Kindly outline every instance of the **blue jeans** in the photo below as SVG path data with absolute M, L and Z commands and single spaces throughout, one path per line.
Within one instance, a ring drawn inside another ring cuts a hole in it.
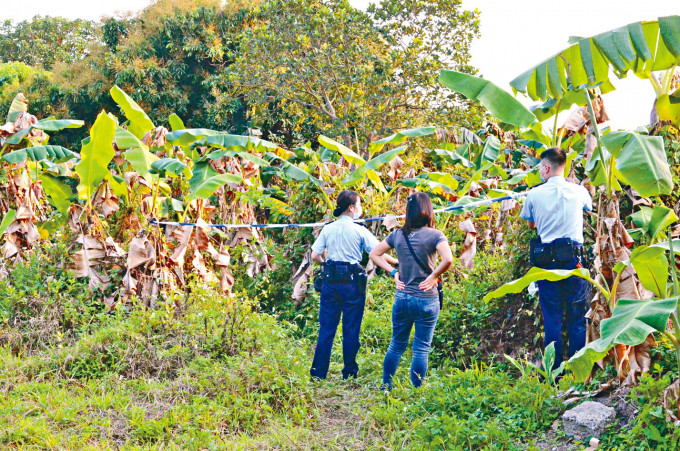
M 332 348 L 334 339 L 341 315 L 342 317 L 343 343 L 343 353 L 344 367 L 342 371 L 343 379 L 354 377 L 358 374 L 358 365 L 356 361 L 356 356 L 360 347 L 359 335 L 365 306 L 365 292 L 360 291 L 357 280 L 346 283 L 334 283 L 324 282 L 320 295 L 319 328 L 319 335 L 310 373 L 313 378 L 325 379 L 329 368 Z
M 589 282 L 579 277 L 573 276 L 566 279 L 555 281 L 542 280 L 537 282 L 544 327 L 546 348 L 553 341 L 556 356 L 553 368 L 558 368 L 563 359 L 563 350 L 562 337 L 563 319 L 566 311 L 567 323 L 566 327 L 569 339 L 568 356 L 572 356 L 579 350 L 585 346 L 586 332 L 586 320 L 585 316 L 588 310 L 592 287 Z M 554 265 L 547 269 L 576 269 L 576 260 L 573 264 L 559 265 Z
M 383 379 L 383 385 L 392 388 L 392 378 L 395 373 L 402 355 L 407 347 L 412 327 L 415 325 L 415 330 L 410 377 L 412 384 L 416 387 L 420 386 L 426 374 L 428 366 L 429 352 L 440 310 L 438 297 L 422 297 L 410 295 L 402 292 L 396 292 L 392 312 L 393 335 L 384 360 Z

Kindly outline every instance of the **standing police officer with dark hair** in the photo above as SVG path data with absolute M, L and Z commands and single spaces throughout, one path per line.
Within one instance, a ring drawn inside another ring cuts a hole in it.
M 312 247 L 312 259 L 323 266 L 323 283 L 321 289 L 319 319 L 319 335 L 310 374 L 314 379 L 325 379 L 329 368 L 332 347 L 338 324 L 342 315 L 343 345 L 343 357 L 344 361 L 343 378 L 356 377 L 358 373 L 356 358 L 360 345 L 359 336 L 365 306 L 366 290 L 366 274 L 360 264 L 364 252 L 369 253 L 379 242 L 367 228 L 353 221 L 362 215 L 360 197 L 355 191 L 343 190 L 338 197 L 334 214 L 338 219 L 324 227 Z M 391 264 L 396 264 L 397 260 L 387 255 Z M 328 253 L 325 263 L 322 255 L 327 249 Z
M 550 148 L 540 155 L 540 167 L 539 172 L 544 183 L 534 188 L 529 192 L 520 216 L 529 222 L 529 228 L 536 228 L 541 242 L 533 242 L 530 250 L 532 266 L 536 266 L 546 269 L 573 269 L 580 268 L 584 262 L 583 255 L 583 210 L 592 211 L 592 198 L 584 187 L 565 180 L 566 152 L 560 148 Z M 543 319 L 545 335 L 545 347 L 554 342 L 556 355 L 554 368 L 559 367 L 563 358 L 562 335 L 563 318 L 566 309 L 567 329 L 569 337 L 569 358 L 585 345 L 586 331 L 586 316 L 591 290 L 590 282 L 575 276 L 559 281 L 538 280 L 539 297 Z

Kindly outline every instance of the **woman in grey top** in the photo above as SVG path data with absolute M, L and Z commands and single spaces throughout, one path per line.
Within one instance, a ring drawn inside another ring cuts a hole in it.
M 416 387 L 420 386 L 427 371 L 430 348 L 440 309 L 437 286 L 438 278 L 448 270 L 453 261 L 452 253 L 445 235 L 434 227 L 434 215 L 431 200 L 425 193 L 415 193 L 409 197 L 407 202 L 405 223 L 403 227 L 394 231 L 370 253 L 371 260 L 378 266 L 389 272 L 395 278 L 396 290 L 392 313 L 393 335 L 384 360 L 383 386 L 392 389 L 392 379 L 403 353 L 406 349 L 412 327 L 415 325 L 415 331 L 411 369 L 411 382 Z M 392 267 L 383 256 L 393 247 L 396 251 L 399 262 L 399 270 Z M 441 262 L 436 266 L 437 252 L 441 258 Z M 427 266 L 429 271 L 425 271 L 421 266 Z M 409 242 L 413 252 L 408 247 Z

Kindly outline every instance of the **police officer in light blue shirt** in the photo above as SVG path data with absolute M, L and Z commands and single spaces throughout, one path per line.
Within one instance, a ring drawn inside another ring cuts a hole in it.
M 366 274 L 360 263 L 364 252 L 369 253 L 378 244 L 378 240 L 368 229 L 353 221 L 363 214 L 360 199 L 356 192 L 343 190 L 338 197 L 334 214 L 338 219 L 324 227 L 312 247 L 312 259 L 323 266 L 324 281 L 321 289 L 319 319 L 319 335 L 310 373 L 313 379 L 325 379 L 328 372 L 333 342 L 340 319 L 342 317 L 344 367 L 342 371 L 343 379 L 358 376 L 358 367 L 356 356 L 360 346 L 359 335 L 364 311 L 366 294 Z M 396 260 L 388 256 L 392 264 L 397 264 Z M 324 251 L 327 251 L 327 260 L 323 258 Z
M 528 221 L 530 228 L 536 228 L 541 243 L 532 247 L 532 264 L 547 269 L 574 269 L 582 267 L 583 259 L 583 210 L 592 211 L 592 198 L 584 187 L 565 180 L 566 152 L 560 148 L 551 148 L 541 154 L 539 172 L 545 183 L 534 188 L 528 194 L 520 216 Z M 546 347 L 553 341 L 556 353 L 555 369 L 561 364 L 563 358 L 562 337 L 563 318 L 566 311 L 569 346 L 568 352 L 569 358 L 585 345 L 586 331 L 586 318 L 591 291 L 591 285 L 585 280 L 576 276 L 558 281 L 538 281 L 539 297 L 543 317 Z

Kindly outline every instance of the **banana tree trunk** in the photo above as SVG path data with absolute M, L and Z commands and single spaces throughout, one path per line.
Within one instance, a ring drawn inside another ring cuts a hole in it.
M 587 343 L 600 338 L 600 324 L 605 319 L 611 317 L 617 299 L 646 299 L 651 298 L 653 294 L 642 287 L 632 266 L 628 267 L 617 281 L 614 269 L 617 263 L 628 259 L 632 253 L 628 249 L 633 243 L 620 218 L 619 198 L 615 192 L 611 197 L 601 194 L 598 203 L 598 214 L 597 233 L 595 247 L 597 253 L 594 266 L 601 283 L 606 283 L 609 288 L 615 291 L 609 304 L 599 291 L 593 299 L 587 317 L 591 320 L 587 330 Z M 654 345 L 654 339 L 651 334 L 644 343 L 636 346 L 629 346 L 619 345 L 609 353 L 608 358 L 614 361 L 619 379 L 626 385 L 634 383 L 641 374 L 648 371 L 650 366 L 650 350 Z M 604 368 L 604 362 L 600 361 L 599 365 Z

